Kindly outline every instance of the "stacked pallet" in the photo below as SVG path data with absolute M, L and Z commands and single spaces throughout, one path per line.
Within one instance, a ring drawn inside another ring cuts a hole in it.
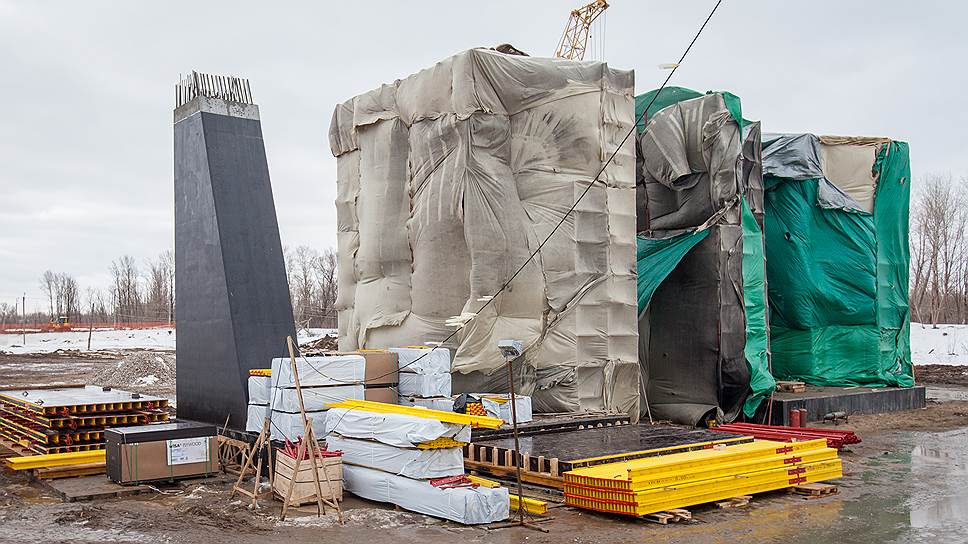
M 86 451 L 104 449 L 104 428 L 147 424 L 168 421 L 167 399 L 108 388 L 80 385 L 45 388 L 0 391 L 0 437 L 33 453 L 49 454 Z
M 787 444 L 768 441 L 726 445 L 695 451 L 580 468 L 565 474 L 565 498 L 568 505 L 592 510 L 636 516 L 642 516 L 684 507 L 842 477 L 842 466 L 836 450 L 826 446 L 826 441 L 821 439 Z

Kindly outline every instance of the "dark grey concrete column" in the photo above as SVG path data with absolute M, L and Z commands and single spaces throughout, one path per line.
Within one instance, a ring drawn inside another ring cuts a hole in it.
M 229 96 L 235 100 L 225 100 L 216 85 L 214 89 L 198 84 L 180 88 L 179 103 L 174 113 L 175 239 L 176 277 L 177 369 L 177 416 L 221 425 L 230 414 L 230 428 L 245 429 L 248 370 L 269 367 L 272 358 L 286 355 L 286 336 L 295 334 L 288 286 L 266 158 L 258 107 L 247 100 L 247 93 Z

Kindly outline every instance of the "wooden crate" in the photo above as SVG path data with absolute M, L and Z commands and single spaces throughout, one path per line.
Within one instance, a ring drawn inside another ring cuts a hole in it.
M 322 492 L 325 499 L 329 499 L 332 495 L 327 482 L 327 475 L 338 500 L 342 500 L 342 458 L 337 456 L 317 458 L 318 473 Z M 295 482 L 290 501 L 291 505 L 302 505 L 316 502 L 315 485 L 312 470 L 313 465 L 312 460 L 307 459 L 300 462 L 299 471 L 295 478 Z M 293 479 L 296 460 L 284 454 L 277 452 L 273 484 L 273 489 L 276 496 L 284 500 L 288 489 Z

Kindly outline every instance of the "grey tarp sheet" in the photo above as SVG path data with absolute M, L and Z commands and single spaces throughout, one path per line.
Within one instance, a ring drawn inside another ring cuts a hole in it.
M 746 325 L 743 286 L 743 232 L 739 197 L 743 197 L 761 226 L 763 202 L 759 146 L 760 124 L 747 122 L 743 131 L 728 110 L 722 94 L 712 93 L 680 102 L 655 113 L 639 138 L 639 165 L 637 185 L 638 229 L 648 236 L 662 238 L 698 227 L 708 228 L 710 234 L 689 251 L 656 290 L 646 310 L 639 318 L 640 360 L 643 384 L 642 414 L 646 413 L 646 398 L 652 418 L 696 425 L 710 418 L 733 420 L 740 414 L 749 391 L 750 369 L 745 359 Z
M 634 140 L 618 146 L 634 122 L 633 74 L 598 62 L 579 62 L 508 55 L 476 48 L 450 57 L 423 71 L 358 96 L 336 107 L 330 131 L 331 150 L 338 159 L 337 199 L 340 349 L 392 347 L 444 340 L 453 329 L 445 325 L 447 318 L 467 312 L 480 314 L 445 347 L 452 349 L 455 392 L 505 391 L 498 339 L 520 339 L 526 346 L 523 394 L 533 395 L 535 411 L 619 410 L 638 414 L 638 387 L 635 256 Z M 599 180 L 534 259 L 527 259 L 575 202 L 614 150 L 618 152 Z M 525 261 L 527 265 L 499 298 L 482 310 L 482 297 L 494 294 Z

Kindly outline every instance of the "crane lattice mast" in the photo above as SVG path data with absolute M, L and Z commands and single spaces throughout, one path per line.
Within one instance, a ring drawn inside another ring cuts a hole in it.
M 604 0 L 595 0 L 595 1 L 572 11 L 558 47 L 555 56 L 559 58 L 574 60 L 583 60 L 587 47 L 591 25 L 610 5 Z

